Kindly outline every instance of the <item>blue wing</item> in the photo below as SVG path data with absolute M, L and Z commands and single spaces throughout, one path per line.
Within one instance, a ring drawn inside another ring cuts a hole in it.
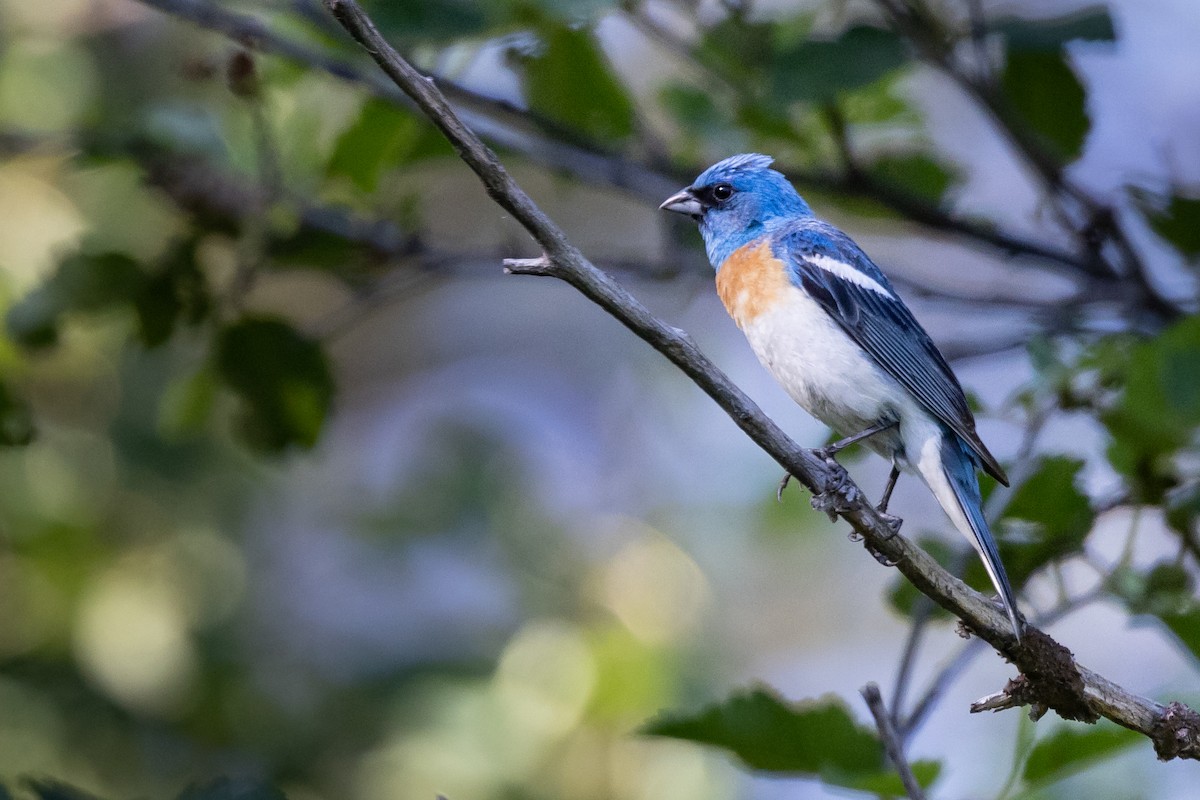
M 981 441 L 961 387 L 943 356 L 879 269 L 850 238 L 828 224 L 807 219 L 799 226 L 781 234 L 776 240 L 776 253 L 792 271 L 791 280 L 808 293 L 880 366 L 916 397 L 923 407 L 962 439 L 988 473 L 1007 486 L 1004 470 Z

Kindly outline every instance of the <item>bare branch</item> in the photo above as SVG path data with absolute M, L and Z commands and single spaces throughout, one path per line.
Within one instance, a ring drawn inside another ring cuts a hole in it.
M 324 0 L 335 17 L 448 138 L 460 156 L 481 180 L 487 193 L 536 239 L 557 274 L 673 362 L 719 405 L 748 436 L 810 489 L 821 495 L 821 507 L 846 519 L 871 549 L 891 561 L 923 593 L 964 621 L 964 625 L 1014 663 L 1030 686 L 1030 696 L 1065 718 L 1092 722 L 1101 715 L 1152 738 L 1160 757 L 1200 758 L 1200 720 L 1187 707 L 1168 707 L 1128 692 L 1078 664 L 1067 649 L 1033 626 L 1028 627 L 1022 642 L 1018 643 L 1000 606 L 966 586 L 906 538 L 894 532 L 844 472 L 797 445 L 698 349 L 685 333 L 663 323 L 607 275 L 590 263 L 509 175 L 494 153 L 459 119 L 433 81 L 420 74 L 386 42 L 355 0 Z
M 878 685 L 872 682 L 863 687 L 860 691 L 872 714 L 888 757 L 896 768 L 906 792 L 911 800 L 925 800 L 925 794 L 916 779 L 904 754 L 903 742 L 897 733 L 883 701 Z

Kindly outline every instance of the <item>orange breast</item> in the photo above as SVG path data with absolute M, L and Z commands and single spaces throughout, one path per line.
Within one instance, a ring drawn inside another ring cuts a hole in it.
M 781 299 L 787 289 L 788 284 L 783 263 L 773 255 L 769 241 L 764 240 L 746 245 L 733 252 L 723 263 L 717 272 L 716 283 L 718 294 L 729 313 L 739 327 L 743 328 Z

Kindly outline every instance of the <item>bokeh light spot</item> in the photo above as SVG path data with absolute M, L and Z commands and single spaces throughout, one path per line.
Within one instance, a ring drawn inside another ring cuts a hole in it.
M 588 644 L 577 629 L 558 621 L 540 621 L 528 624 L 509 643 L 498 665 L 495 678 L 496 691 L 510 714 L 532 733 L 539 732 L 551 736 L 562 735 L 578 724 L 587 706 L 596 681 L 596 665 Z
M 639 526 L 646 529 L 642 537 L 625 545 L 609 563 L 602 579 L 603 602 L 635 636 L 649 643 L 660 644 L 678 641 L 681 636 L 694 628 L 710 595 L 707 579 L 695 561 L 672 542 L 648 526 Z
M 170 583 L 149 572 L 145 560 L 131 558 L 130 563 L 119 565 L 100 577 L 84 593 L 75 634 L 75 652 L 84 670 L 102 690 L 119 703 L 137 711 L 159 715 L 169 715 L 180 708 L 186 700 L 194 675 L 195 655 L 188 637 L 183 597 Z

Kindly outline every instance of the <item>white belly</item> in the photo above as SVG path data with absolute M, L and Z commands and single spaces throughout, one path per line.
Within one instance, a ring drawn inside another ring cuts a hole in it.
M 926 417 L 903 387 L 869 358 L 828 316 L 816 303 L 794 286 L 789 288 L 767 311 L 745 323 L 743 330 L 755 354 L 794 400 L 815 417 L 843 436 L 853 435 L 884 420 L 896 420 L 904 428 Z M 874 436 L 866 443 L 886 458 L 902 454 L 901 435 Z

